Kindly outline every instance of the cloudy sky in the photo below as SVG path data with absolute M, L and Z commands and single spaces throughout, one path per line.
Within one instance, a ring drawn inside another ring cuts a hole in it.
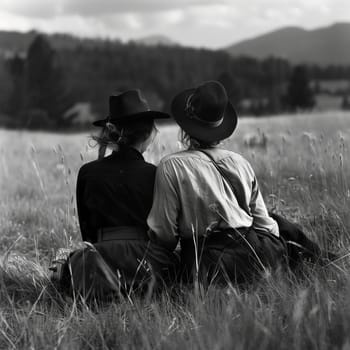
M 328 25 L 334 22 L 350 21 L 350 0 L 189 0 L 34 0 L 0 0 L 0 29 L 27 31 L 32 28 L 46 32 L 68 32 L 84 37 L 103 37 L 118 38 L 125 40 L 156 34 L 164 35 L 184 45 L 201 46 L 217 48 L 285 26 L 299 26 L 309 29 Z

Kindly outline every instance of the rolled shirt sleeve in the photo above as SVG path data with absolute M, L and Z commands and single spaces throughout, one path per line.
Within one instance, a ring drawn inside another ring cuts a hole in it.
M 174 178 L 171 174 L 175 171 L 170 164 L 165 162 L 161 162 L 157 169 L 155 182 L 153 204 L 147 220 L 148 225 L 150 229 L 149 234 L 151 240 L 155 241 L 171 250 L 174 250 L 178 242 L 179 237 L 178 228 L 179 202 L 180 203 L 174 182 Z
M 279 236 L 279 228 L 277 222 L 272 218 L 269 215 L 255 175 L 254 174 L 254 178 L 252 182 L 252 193 L 250 202 L 249 206 L 253 220 L 253 228 L 257 230 L 262 230 L 267 231 L 276 236 Z

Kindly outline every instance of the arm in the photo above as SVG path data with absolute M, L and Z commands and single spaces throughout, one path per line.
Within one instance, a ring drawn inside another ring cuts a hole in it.
M 249 164 L 251 172 L 253 176 L 252 185 L 252 192 L 250 201 L 249 206 L 251 213 L 253 217 L 253 228 L 259 230 L 267 231 L 279 237 L 279 229 L 276 221 L 269 216 L 264 200 L 259 187 L 258 182 L 255 175 L 253 170 Z
M 85 205 L 84 197 L 85 183 L 85 182 L 82 176 L 82 169 L 79 170 L 77 181 L 76 192 L 77 210 L 82 238 L 83 241 L 93 242 L 93 238 L 91 237 L 95 236 L 91 233 L 91 228 L 89 228 L 89 216 L 88 209 Z
M 172 165 L 161 163 L 157 169 L 154 190 L 153 205 L 147 220 L 148 225 L 150 229 L 149 235 L 150 239 L 164 246 L 170 250 L 174 250 L 178 241 L 178 225 L 179 199 L 173 181 L 174 172 L 171 166 Z

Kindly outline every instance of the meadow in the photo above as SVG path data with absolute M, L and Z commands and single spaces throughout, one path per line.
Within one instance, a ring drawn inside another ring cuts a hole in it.
M 82 246 L 75 206 L 75 186 L 77 171 L 83 163 L 96 158 L 97 151 L 89 140 L 88 133 L 70 134 L 0 130 L 0 349 L 235 349 L 350 349 L 350 263 L 349 244 L 350 214 L 350 113 L 330 112 L 325 114 L 306 114 L 255 119 L 251 118 L 241 119 L 237 131 L 222 145 L 240 153 L 250 161 L 257 175 L 268 208 L 302 225 L 307 233 L 323 247 L 339 253 L 339 260 L 322 267 L 305 263 L 296 274 L 289 272 L 272 273 L 245 289 L 231 285 L 224 289 L 212 286 L 206 291 L 199 286 L 165 291 L 160 295 L 144 299 L 134 298 L 116 301 L 107 305 L 92 306 L 75 300 L 64 300 L 49 280 L 48 265 L 56 249 L 63 247 L 75 248 Z M 155 142 L 145 155 L 146 159 L 157 164 L 162 156 L 180 149 L 177 129 L 172 126 L 162 126 Z

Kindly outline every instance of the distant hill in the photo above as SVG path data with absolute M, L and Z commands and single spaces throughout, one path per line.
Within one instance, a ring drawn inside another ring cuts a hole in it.
M 165 36 L 159 35 L 151 35 L 153 36 L 149 36 L 139 39 L 133 40 L 135 43 L 144 45 L 149 46 L 155 46 L 159 45 L 166 46 L 178 46 L 180 45 L 176 42 Z
M 11 55 L 15 52 L 20 53 L 26 52 L 30 44 L 34 38 L 39 32 L 33 30 L 28 32 L 6 31 L 0 31 L 0 55 Z M 97 38 L 81 38 L 68 34 L 45 34 L 49 39 L 53 47 L 57 49 L 73 49 L 78 46 L 91 47 L 99 47 L 105 45 L 107 42 L 112 43 L 121 43 L 121 41 L 117 39 L 112 40 Z M 165 36 L 158 35 L 155 35 L 131 41 L 137 44 L 148 46 L 155 46 L 159 45 L 166 46 L 179 46 L 179 44 Z
M 252 39 L 243 41 L 224 49 L 234 56 L 241 56 L 241 55 L 254 57 L 260 59 L 272 56 L 281 57 L 287 59 L 292 63 L 313 63 L 321 65 L 337 64 L 350 65 L 350 23 L 337 23 L 330 26 L 313 30 L 307 30 L 296 27 L 288 27 L 262 35 Z
M 22 52 L 26 52 L 30 44 L 34 38 L 34 37 L 40 33 L 36 31 L 23 32 L 11 31 L 4 31 L 0 30 L 0 55 L 6 55 L 15 52 L 21 53 Z M 96 38 L 81 38 L 68 34 L 49 34 L 41 33 L 47 35 L 53 47 L 57 49 L 73 49 L 80 45 L 87 47 L 98 47 L 103 45 L 107 42 L 118 43 L 121 41 L 119 40 L 111 40 Z
M 0 53 L 12 52 L 14 51 L 18 52 L 22 52 L 26 51 L 30 43 L 33 39 L 37 33 L 37 32 L 33 31 L 27 32 L 25 33 L 13 31 L 0 31 Z
M 328 27 L 311 30 L 306 30 L 296 27 L 288 27 L 256 37 L 252 39 L 243 41 L 224 49 L 233 56 L 250 56 L 258 59 L 262 59 L 271 56 L 281 57 L 286 59 L 293 63 L 314 63 L 320 65 L 341 64 L 350 66 L 350 23 L 338 23 Z M 38 33 L 37 31 L 22 32 L 12 31 L 0 31 L 0 56 L 4 56 L 11 55 L 15 52 L 26 52 L 33 39 Z M 105 46 L 107 42 L 110 45 L 121 43 L 118 39 L 111 40 L 99 38 L 81 38 L 68 34 L 46 34 L 55 49 L 73 49 L 80 46 L 89 47 L 100 47 Z M 159 35 L 154 35 L 143 38 L 129 41 L 138 45 L 151 46 L 155 46 L 159 45 L 164 46 L 180 47 L 180 44 L 165 36 Z

